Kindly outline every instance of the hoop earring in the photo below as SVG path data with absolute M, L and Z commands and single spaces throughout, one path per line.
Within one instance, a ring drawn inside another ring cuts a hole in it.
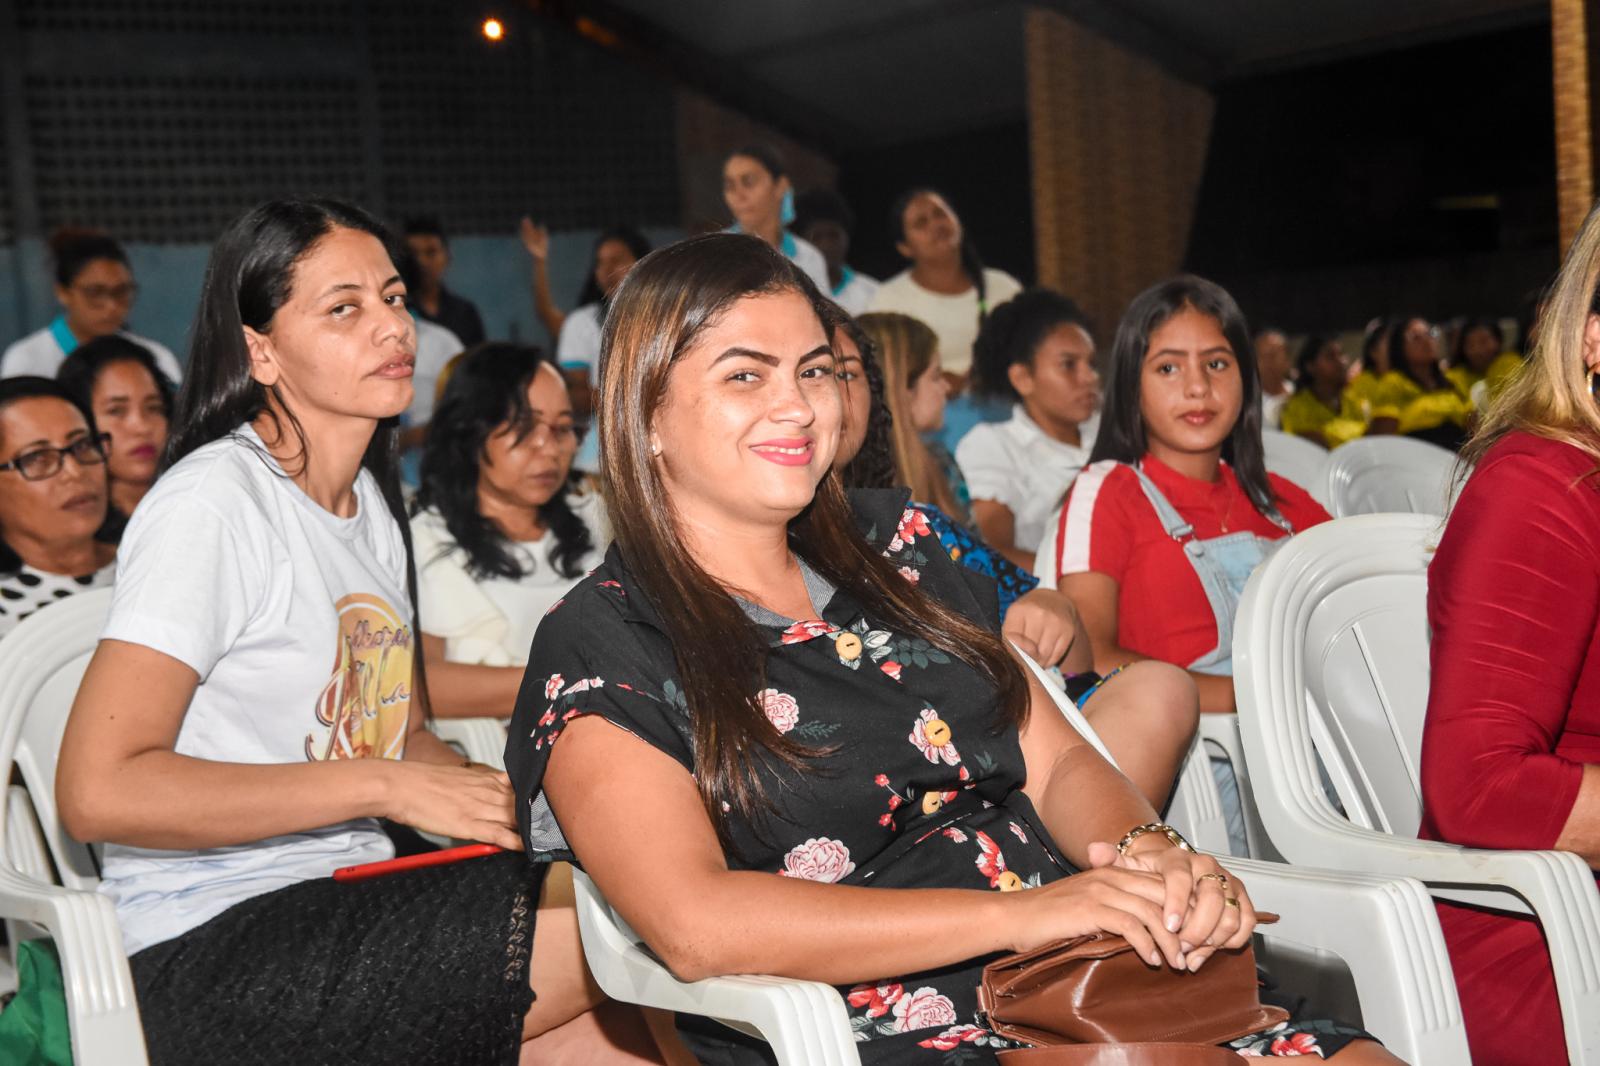
M 1595 398 L 1595 387 L 1597 370 L 1593 369 L 1589 369 L 1587 376 L 1587 382 L 1588 392 L 1591 398 Z

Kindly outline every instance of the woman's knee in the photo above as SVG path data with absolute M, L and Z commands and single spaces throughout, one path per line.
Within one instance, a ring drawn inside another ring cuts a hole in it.
M 1121 676 L 1108 683 L 1121 689 L 1120 703 L 1125 705 L 1125 713 L 1136 714 L 1143 720 L 1149 736 L 1169 739 L 1179 750 L 1188 748 L 1198 728 L 1199 710 L 1197 689 L 1185 670 L 1171 664 L 1152 660 L 1145 660 L 1128 665 Z

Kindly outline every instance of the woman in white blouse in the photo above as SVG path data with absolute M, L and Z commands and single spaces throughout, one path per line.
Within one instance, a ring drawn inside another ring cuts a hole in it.
M 457 365 L 438 405 L 424 458 L 412 529 L 417 560 L 422 647 L 436 716 L 510 716 L 537 624 L 567 589 L 600 562 L 604 541 L 598 496 L 573 494 L 568 480 L 579 436 L 568 391 L 555 364 L 534 348 L 494 342 L 472 350 Z

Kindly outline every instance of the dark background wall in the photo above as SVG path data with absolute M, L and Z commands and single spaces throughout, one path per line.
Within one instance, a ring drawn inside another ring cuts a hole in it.
M 1251 315 L 1301 330 L 1350 327 L 1378 314 L 1417 311 L 1437 317 L 1474 313 L 1511 314 L 1527 290 L 1543 283 L 1558 265 L 1549 27 L 1533 26 L 1221 85 L 1207 165 L 1186 263 L 1230 287 Z

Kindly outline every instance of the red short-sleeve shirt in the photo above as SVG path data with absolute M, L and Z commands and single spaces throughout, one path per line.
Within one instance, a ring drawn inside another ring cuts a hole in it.
M 1091 571 L 1105 574 L 1118 581 L 1118 644 L 1123 648 L 1153 658 L 1185 666 L 1216 648 L 1218 636 L 1214 616 L 1202 586 L 1181 545 L 1166 533 L 1132 466 L 1106 459 L 1081 471 L 1058 518 L 1056 577 Z M 1203 540 L 1245 530 L 1275 540 L 1286 535 L 1281 528 L 1257 511 L 1226 462 L 1220 466 L 1218 480 L 1208 482 L 1186 477 L 1148 455 L 1141 465 L 1158 489 Z M 1268 474 L 1280 514 L 1297 533 L 1331 517 L 1304 489 L 1278 476 Z

